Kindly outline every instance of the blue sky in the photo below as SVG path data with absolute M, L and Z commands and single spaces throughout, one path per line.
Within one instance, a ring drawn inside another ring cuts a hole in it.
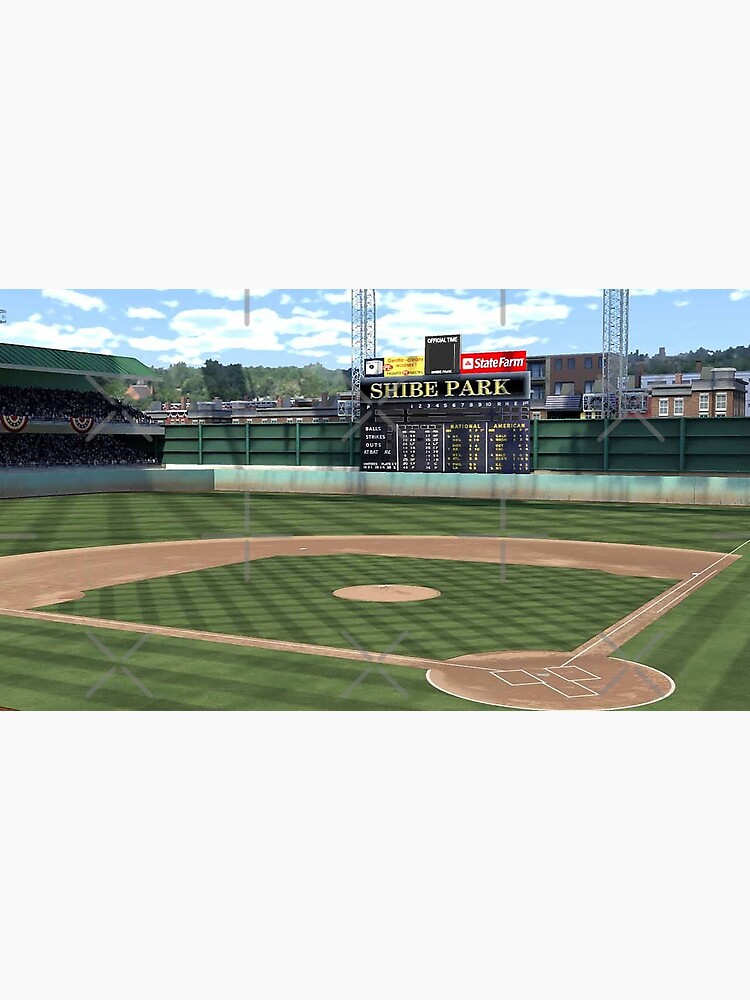
M 41 290 L 0 290 L 0 308 L 7 310 L 7 325 L 0 327 L 0 341 L 136 356 L 149 365 L 161 367 L 177 360 L 200 366 L 208 356 L 229 363 L 270 365 L 320 363 L 328 367 L 348 367 L 350 348 L 350 294 L 348 289 L 252 289 L 250 326 L 244 324 L 244 289 L 158 290 L 45 289 Z M 464 350 L 524 348 L 531 353 L 594 351 L 601 346 L 601 289 L 507 289 L 506 325 L 500 326 L 500 290 L 453 289 L 385 290 L 377 290 L 378 356 L 421 353 L 425 334 L 461 332 Z M 663 345 L 669 354 L 701 347 L 717 348 L 750 343 L 750 290 L 631 289 L 630 347 L 652 355 Z

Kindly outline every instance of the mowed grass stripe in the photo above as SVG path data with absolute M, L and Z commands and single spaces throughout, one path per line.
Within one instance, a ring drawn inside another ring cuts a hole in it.
M 83 599 L 49 606 L 44 610 L 94 617 L 110 616 L 121 620 L 340 647 L 358 643 L 365 650 L 384 651 L 403 633 L 407 633 L 397 648 L 404 654 L 440 659 L 495 649 L 553 649 L 570 650 L 667 589 L 671 581 L 617 576 L 589 570 L 545 567 L 485 564 L 441 560 L 343 554 L 301 557 L 274 557 L 250 563 L 250 580 L 245 583 L 245 565 L 234 564 L 91 591 Z M 431 586 L 441 591 L 441 597 L 421 602 L 387 603 L 348 601 L 333 596 L 332 591 L 364 582 Z
M 151 636 L 125 664 L 154 697 L 148 697 L 119 669 L 89 697 L 85 696 L 115 663 L 90 642 L 83 627 L 30 620 L 0 618 L 0 630 L 8 642 L 8 650 L 0 665 L 0 704 L 22 710 L 317 710 L 476 711 L 495 710 L 443 695 L 427 683 L 422 671 L 388 666 L 388 675 L 396 681 L 406 697 L 374 670 L 351 689 L 371 663 L 300 655 Z M 97 629 L 96 635 L 119 663 L 137 641 L 139 636 Z
M 75 547 L 196 538 L 209 534 L 243 535 L 245 528 L 245 498 L 243 493 L 155 494 L 114 494 L 0 500 L 0 534 L 34 532 L 40 537 L 30 540 L 0 539 L 0 554 Z M 303 534 L 475 534 L 499 535 L 501 528 L 500 501 L 448 498 L 328 496 L 298 494 L 250 494 L 250 533 Z M 505 531 L 514 534 L 540 534 L 552 538 L 608 541 L 728 551 L 750 535 L 750 511 L 746 509 L 613 504 L 591 504 L 550 501 L 510 501 L 505 504 Z M 738 534 L 737 541 L 716 536 Z

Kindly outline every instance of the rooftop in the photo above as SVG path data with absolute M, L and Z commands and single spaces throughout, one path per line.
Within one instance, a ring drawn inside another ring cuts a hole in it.
M 0 369 L 22 370 L 67 375 L 89 375 L 135 381 L 139 379 L 158 380 L 156 373 L 141 362 L 131 357 L 22 345 L 0 343 Z

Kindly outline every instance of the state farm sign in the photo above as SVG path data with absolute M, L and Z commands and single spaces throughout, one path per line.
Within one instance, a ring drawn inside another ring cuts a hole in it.
M 460 354 L 460 374 L 475 373 L 510 371 L 524 371 L 526 367 L 526 351 L 516 351 L 514 352 L 489 352 Z

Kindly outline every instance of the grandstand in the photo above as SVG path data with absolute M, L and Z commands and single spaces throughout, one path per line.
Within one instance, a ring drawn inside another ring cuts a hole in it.
M 164 430 L 139 409 L 112 397 L 104 389 L 102 383 L 113 379 L 128 383 L 157 381 L 159 376 L 135 358 L 32 346 L 0 343 L 0 467 L 7 468 L 91 465 L 154 465 L 160 463 Z

